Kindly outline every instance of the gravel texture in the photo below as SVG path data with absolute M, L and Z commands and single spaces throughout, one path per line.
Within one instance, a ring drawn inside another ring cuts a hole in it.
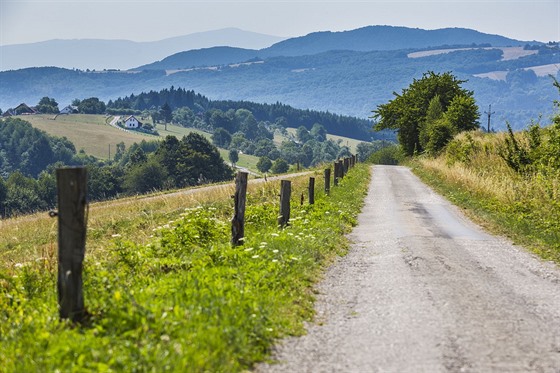
M 375 166 L 368 196 L 357 226 L 350 236 L 353 244 L 349 253 L 328 270 L 323 281 L 317 287 L 316 319 L 308 324 L 306 336 L 283 339 L 275 348 L 273 358 L 277 362 L 256 366 L 255 372 L 546 372 L 560 372 L 560 269 L 552 263 L 543 262 L 522 248 L 513 245 L 504 239 L 491 236 L 465 218 L 459 211 L 423 184 L 405 167 Z

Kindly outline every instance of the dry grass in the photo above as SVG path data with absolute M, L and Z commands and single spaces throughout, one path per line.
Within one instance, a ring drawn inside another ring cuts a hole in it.
M 152 136 L 145 136 L 140 134 L 122 131 L 115 128 L 105 123 L 105 117 L 101 115 L 73 114 L 71 115 L 60 115 L 53 121 L 54 115 L 31 115 L 21 116 L 22 119 L 31 123 L 34 127 L 44 131 L 51 135 L 59 137 L 67 137 L 75 146 L 78 151 L 82 149 L 88 154 L 100 158 L 104 159 L 108 158 L 109 152 L 109 145 L 111 145 L 113 155 L 116 150 L 116 144 L 122 141 L 128 147 L 143 140 L 150 140 L 156 138 Z
M 185 210 L 202 204 L 221 203 L 231 204 L 233 217 L 233 203 L 231 197 L 234 191 L 234 184 L 228 183 L 188 189 L 173 192 L 148 195 L 94 203 L 89 206 L 88 219 L 87 254 L 90 259 L 100 256 L 115 246 L 115 240 L 129 240 L 140 244 L 148 242 L 152 237 L 154 229 L 165 225 L 179 217 Z M 19 263 L 41 260 L 52 263 L 57 249 L 57 220 L 50 218 L 46 212 L 34 214 L 0 221 L 0 266 L 9 268 Z M 263 179 L 249 180 L 248 195 L 258 198 L 259 194 L 268 195 L 271 188 L 279 191 L 279 178 L 293 180 L 292 197 L 297 198 L 307 190 L 308 176 L 300 175 L 287 175 L 271 178 L 266 183 Z

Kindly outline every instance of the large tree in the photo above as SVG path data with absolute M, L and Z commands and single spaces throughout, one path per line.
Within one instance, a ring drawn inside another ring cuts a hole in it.
M 58 104 L 54 98 L 50 98 L 46 96 L 45 95 L 39 102 L 36 107 L 37 111 L 41 113 L 51 113 L 55 114 L 60 112 L 59 111 Z
M 379 105 L 373 112 L 376 121 L 375 130 L 389 129 L 398 130 L 398 139 L 406 155 L 411 155 L 424 150 L 422 143 L 426 144 L 429 140 L 429 133 L 421 144 L 420 133 L 426 125 L 430 104 L 434 105 L 433 99 L 437 96 L 442 109 L 445 114 L 451 106 L 455 112 L 449 114 L 449 122 L 456 119 L 457 123 L 450 123 L 455 133 L 465 130 L 473 129 L 478 127 L 478 110 L 474 104 L 473 92 L 460 87 L 465 81 L 457 79 L 451 72 L 437 73 L 431 71 L 423 74 L 422 79 L 414 79 L 408 88 L 403 89 L 401 94 L 394 93 L 395 98 L 387 103 Z

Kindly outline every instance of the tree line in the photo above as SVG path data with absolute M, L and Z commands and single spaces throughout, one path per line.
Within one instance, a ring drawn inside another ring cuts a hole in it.
M 183 88 L 172 87 L 158 91 L 151 91 L 112 100 L 107 103 L 107 114 L 139 114 L 143 113 L 154 116 L 159 119 L 162 114 L 161 110 L 166 104 L 173 114 L 181 109 L 189 109 L 192 114 L 192 118 L 190 122 L 183 121 L 178 123 L 191 126 L 196 117 L 208 126 L 212 114 L 216 109 L 225 112 L 231 110 L 235 111 L 242 109 L 250 111 L 257 121 L 269 122 L 273 123 L 277 122 L 286 127 L 296 127 L 303 126 L 310 130 L 315 123 L 320 123 L 331 134 L 345 136 L 368 141 L 377 135 L 371 131 L 372 122 L 369 120 L 334 114 L 327 111 L 319 111 L 298 109 L 278 102 L 273 104 L 259 103 L 245 101 L 211 100 L 204 96 Z
M 0 150 L 0 214 L 2 218 L 45 210 L 56 206 L 56 184 L 55 169 L 64 166 L 86 166 L 88 170 L 88 195 L 91 200 L 101 200 L 165 189 L 178 188 L 205 183 L 229 180 L 233 177 L 233 170 L 225 164 L 216 147 L 200 134 L 191 133 L 180 140 L 174 137 L 168 136 L 162 141 L 144 141 L 134 144 L 127 149 L 124 143 L 118 144 L 114 160 L 105 161 L 87 155 L 82 151 L 76 152 L 75 146 L 67 139 L 51 136 L 40 130 L 33 128 L 30 123 L 18 118 L 5 118 L 0 121 L 0 142 L 3 146 Z

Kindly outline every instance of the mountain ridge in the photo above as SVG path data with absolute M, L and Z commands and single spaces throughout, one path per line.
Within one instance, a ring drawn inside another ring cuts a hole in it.
M 258 50 L 246 49 L 241 53 L 237 50 L 233 55 L 224 50 L 224 54 L 217 57 L 214 50 L 207 50 L 208 54 L 213 54 L 216 59 L 216 65 L 245 62 L 250 59 L 277 57 L 293 57 L 316 54 L 336 50 L 347 50 L 367 52 L 374 51 L 417 49 L 436 47 L 445 45 L 468 46 L 474 45 L 497 46 L 521 46 L 532 42 L 521 41 L 497 35 L 483 33 L 475 30 L 462 28 L 447 28 L 432 30 L 428 30 L 398 26 L 368 26 L 357 29 L 337 32 L 325 31 L 314 32 L 306 35 L 287 39 L 276 43 L 269 47 Z M 135 68 L 139 70 L 148 69 L 158 69 L 162 70 L 188 68 L 213 65 L 207 63 L 210 57 L 204 57 L 206 49 L 182 51 L 158 61 Z M 204 60 L 207 64 L 197 64 L 196 60 Z
M 0 46 L 0 71 L 14 70 L 33 67 L 58 67 L 70 69 L 94 69 L 98 70 L 109 69 L 129 69 L 142 64 L 147 64 L 184 50 L 213 47 L 224 45 L 247 48 L 262 48 L 284 39 L 283 37 L 261 34 L 234 28 L 226 28 L 217 30 L 196 33 L 168 38 L 156 41 L 138 42 L 120 39 L 111 40 L 103 39 L 54 39 L 40 42 Z

